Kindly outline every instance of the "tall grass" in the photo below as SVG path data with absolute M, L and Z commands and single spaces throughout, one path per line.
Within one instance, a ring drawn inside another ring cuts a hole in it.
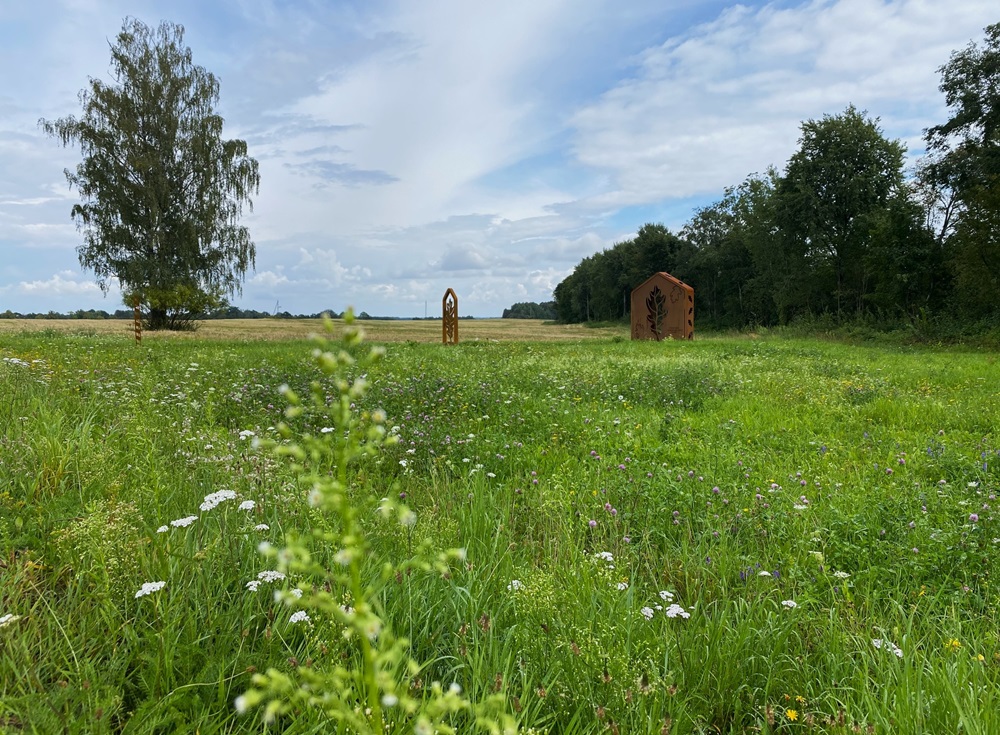
M 996 622 L 999 529 L 994 509 L 1000 480 L 999 402 L 994 353 L 738 338 L 657 344 L 624 342 L 393 344 L 382 362 L 365 368 L 370 389 L 352 408 L 360 414 L 383 410 L 398 442 L 352 464 L 344 484 L 400 500 L 417 514 L 414 527 L 386 523 L 374 512 L 358 515 L 370 549 L 360 569 L 381 615 L 423 667 L 406 680 L 407 692 L 421 699 L 434 682 L 456 683 L 472 702 L 498 693 L 522 730 L 557 733 L 814 732 L 1000 732 L 1000 650 Z M 282 383 L 304 396 L 319 376 L 305 343 L 169 341 L 132 345 L 122 337 L 41 334 L 4 337 L 0 366 L 0 677 L 0 732 L 259 732 L 267 727 L 255 711 L 240 716 L 233 705 L 259 671 L 326 673 L 361 656 L 333 615 L 302 624 L 273 592 L 305 585 L 305 576 L 258 575 L 278 569 L 257 547 L 330 527 L 290 464 L 254 446 L 253 438 L 281 441 Z M 411 558 L 422 545 L 466 549 L 466 562 L 445 575 L 381 574 L 384 559 Z M 322 708 L 302 706 L 277 718 L 272 732 L 335 732 Z M 337 546 L 311 545 L 311 561 L 335 570 Z M 321 414 L 306 415 L 295 430 L 324 437 Z M 352 593 L 331 580 L 326 592 L 349 607 Z M 162 589 L 136 597 L 145 583 L 163 581 Z M 204 498 L 222 490 L 233 494 L 214 505 Z M 691 617 L 665 614 L 673 603 Z

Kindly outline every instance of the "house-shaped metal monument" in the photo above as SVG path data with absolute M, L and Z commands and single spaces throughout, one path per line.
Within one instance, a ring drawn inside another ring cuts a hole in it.
M 657 272 L 632 291 L 631 296 L 631 338 L 635 340 L 646 339 L 661 340 L 667 337 L 675 339 L 693 339 L 694 333 L 693 324 L 694 288 L 665 272 Z

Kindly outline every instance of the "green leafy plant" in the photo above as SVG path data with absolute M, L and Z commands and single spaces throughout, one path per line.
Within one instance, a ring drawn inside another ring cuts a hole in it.
M 337 632 L 349 643 L 348 655 L 329 667 L 301 667 L 294 676 L 272 669 L 253 677 L 253 687 L 235 701 L 239 712 L 262 705 L 265 723 L 302 707 L 317 708 L 332 720 L 356 733 L 411 731 L 418 733 L 454 733 L 456 720 L 496 734 L 517 731 L 513 719 L 501 711 L 502 698 L 493 695 L 477 705 L 464 697 L 459 684 L 434 681 L 426 688 L 418 681 L 424 667 L 408 655 L 409 641 L 393 633 L 377 603 L 377 584 L 400 574 L 419 572 L 448 574 L 453 563 L 465 560 L 464 549 L 452 549 L 435 554 L 423 544 L 411 558 L 395 563 L 384 559 L 377 575 L 366 576 L 366 562 L 371 552 L 362 519 L 368 511 L 411 528 L 417 516 L 406 506 L 374 492 L 365 480 L 351 481 L 351 467 L 397 440 L 387 429 L 384 411 L 358 412 L 355 407 L 367 390 L 366 374 L 350 376 L 377 363 L 385 353 L 379 346 L 362 353 L 363 335 L 348 310 L 340 343 L 318 336 L 312 358 L 322 377 L 311 382 L 306 400 L 285 385 L 282 391 L 289 405 L 278 429 L 285 442 L 260 442 L 292 462 L 294 471 L 308 491 L 308 501 L 324 520 L 311 533 L 317 543 L 334 551 L 332 569 L 316 559 L 302 535 L 288 535 L 283 549 L 263 544 L 262 553 L 276 559 L 281 572 L 303 578 L 304 593 L 286 592 L 279 596 L 290 605 L 302 608 L 291 617 L 295 621 Z M 298 432 L 292 427 L 305 418 L 310 426 L 320 420 L 327 425 L 318 433 Z M 325 321 L 328 334 L 333 333 L 332 321 Z M 315 612 L 315 622 L 308 616 L 307 609 Z

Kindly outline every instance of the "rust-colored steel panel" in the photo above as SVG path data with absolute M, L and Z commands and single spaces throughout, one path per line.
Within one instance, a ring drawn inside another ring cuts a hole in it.
M 442 324 L 442 340 L 443 344 L 458 344 L 458 299 L 453 289 L 448 288 L 444 295 L 442 302 L 442 309 L 443 313 Z
M 693 339 L 694 333 L 693 323 L 694 317 L 694 288 L 665 272 L 657 272 L 631 292 L 631 336 L 633 340 L 650 339 L 659 341 L 665 338 L 680 339 Z

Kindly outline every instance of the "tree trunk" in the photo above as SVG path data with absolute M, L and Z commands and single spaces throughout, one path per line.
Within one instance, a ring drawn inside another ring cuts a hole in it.
M 147 328 L 152 331 L 167 329 L 169 325 L 169 322 L 166 309 L 151 307 L 148 311 Z

